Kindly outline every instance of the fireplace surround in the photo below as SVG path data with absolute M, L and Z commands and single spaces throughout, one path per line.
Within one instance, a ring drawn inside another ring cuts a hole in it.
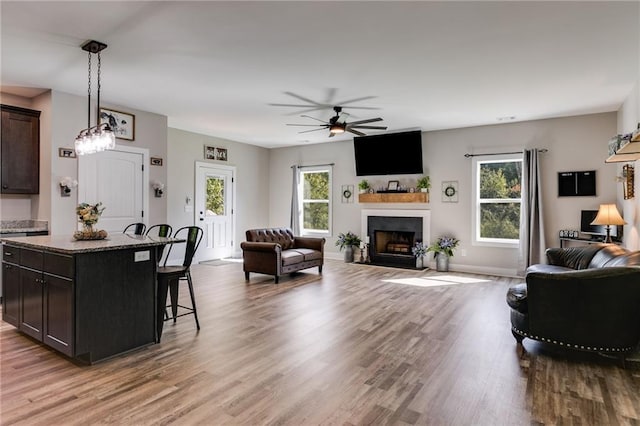
M 361 233 L 369 242 L 369 257 L 372 264 L 376 265 L 409 268 L 416 268 L 416 260 L 411 251 L 414 244 L 421 241 L 428 245 L 430 240 L 430 210 L 364 209 L 363 209 L 361 216 Z

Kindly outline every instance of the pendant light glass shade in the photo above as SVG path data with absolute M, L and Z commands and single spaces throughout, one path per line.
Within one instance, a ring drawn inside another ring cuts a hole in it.
M 93 40 L 86 43 L 82 47 L 83 50 L 88 52 L 88 65 L 89 70 L 88 83 L 88 113 L 87 128 L 80 131 L 75 141 L 75 151 L 77 155 L 82 155 L 91 154 L 115 148 L 115 134 L 107 123 L 100 124 L 98 114 L 96 114 L 97 125 L 91 127 L 90 123 L 91 111 L 91 54 L 98 54 L 97 85 L 97 111 L 100 111 L 101 69 L 101 61 L 100 52 L 108 46 L 98 41 Z

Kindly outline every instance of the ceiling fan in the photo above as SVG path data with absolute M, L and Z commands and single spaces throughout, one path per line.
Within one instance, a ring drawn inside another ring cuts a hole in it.
M 349 132 L 359 136 L 365 136 L 366 134 L 360 131 L 360 129 L 377 130 L 386 130 L 387 126 L 370 126 L 365 124 L 381 121 L 384 119 L 380 118 L 376 118 L 347 122 L 346 120 L 349 114 L 342 112 L 342 106 L 334 106 L 333 109 L 335 111 L 336 115 L 330 118 L 329 121 L 325 121 L 306 115 L 301 115 L 301 117 L 310 118 L 314 120 L 319 121 L 324 124 L 286 124 L 289 126 L 306 126 L 317 127 L 319 128 L 298 132 L 301 133 L 306 133 L 326 129 L 330 130 L 329 138 L 341 133 Z

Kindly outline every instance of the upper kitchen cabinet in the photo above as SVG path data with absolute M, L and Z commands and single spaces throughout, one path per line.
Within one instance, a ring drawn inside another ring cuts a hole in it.
M 40 134 L 39 123 L 40 111 L 4 105 L 0 105 L 1 115 L 1 184 L 0 192 L 4 194 L 39 194 L 39 182 Z

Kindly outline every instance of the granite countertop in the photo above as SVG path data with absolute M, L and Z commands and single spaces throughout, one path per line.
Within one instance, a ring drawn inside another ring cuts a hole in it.
M 167 244 L 184 242 L 184 239 L 142 236 L 131 235 L 127 234 L 115 233 L 109 235 L 105 240 L 88 240 L 78 241 L 74 240 L 72 236 L 35 236 L 0 238 L 3 243 L 10 243 L 17 246 L 46 250 L 66 254 L 72 254 L 104 251 L 135 248 L 153 247 Z
M 39 220 L 0 220 L 0 234 L 16 233 L 37 232 L 48 232 L 48 222 Z

